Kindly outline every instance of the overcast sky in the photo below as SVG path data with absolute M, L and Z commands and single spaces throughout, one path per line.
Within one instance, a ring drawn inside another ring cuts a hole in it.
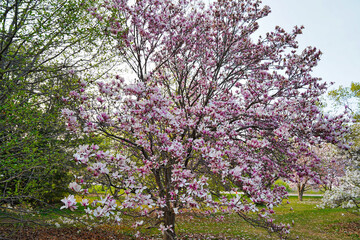
M 351 82 L 360 82 L 360 0 L 263 0 L 263 4 L 269 5 L 272 11 L 270 15 L 260 21 L 260 31 L 268 32 L 273 30 L 276 24 L 288 31 L 290 31 L 294 25 L 305 25 L 304 33 L 298 39 L 301 50 L 307 46 L 314 46 L 320 49 L 323 53 L 321 60 L 314 71 L 314 76 L 318 77 L 322 77 L 324 81 L 336 83 L 330 89 L 336 88 L 341 85 L 346 86 L 350 86 Z

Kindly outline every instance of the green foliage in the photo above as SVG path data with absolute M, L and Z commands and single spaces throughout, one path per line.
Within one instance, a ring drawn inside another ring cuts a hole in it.
M 347 141 L 352 142 L 352 150 L 357 150 L 360 146 L 360 123 L 359 125 L 360 117 L 360 83 L 356 83 L 352 82 L 350 87 L 345 87 L 341 86 L 337 89 L 329 92 L 329 95 L 332 100 L 334 100 L 336 107 L 348 106 L 351 111 L 352 117 L 356 120 L 351 126 L 351 130 L 346 138 Z
M 274 185 L 281 186 L 285 187 L 286 191 L 289 192 L 292 190 L 289 184 L 286 182 L 280 179 L 279 179 L 275 181 Z
M 0 190 L 2 194 L 0 198 L 0 205 L 7 204 L 15 205 L 25 201 L 37 205 L 40 201 L 50 203 L 58 201 L 68 192 L 67 186 L 71 178 L 69 174 L 70 169 L 74 169 L 70 161 L 74 148 L 89 141 L 89 137 L 75 138 L 65 130 L 65 126 L 59 113 L 65 104 L 60 98 L 79 87 L 78 80 L 80 76 L 85 80 L 90 81 L 103 74 L 112 66 L 108 61 L 114 57 L 109 54 L 107 42 L 112 39 L 104 37 L 102 27 L 88 12 L 87 8 L 92 7 L 93 2 L 89 1 L 67 0 L 36 0 L 20 1 L 6 0 L 0 2 L 0 137 Z M 98 71 L 102 65 L 110 65 Z
M 0 125 L 2 129 L 0 135 L 1 139 L 0 152 L 0 181 L 4 184 L 0 184 L 0 190 L 7 193 L 0 200 L 3 203 L 9 201 L 11 196 L 11 203 L 14 204 L 18 203 L 20 198 L 24 198 L 28 200 L 38 199 L 47 202 L 59 201 L 57 200 L 68 192 L 64 184 L 68 184 L 70 179 L 68 173 L 68 160 L 70 151 L 65 149 L 76 143 L 72 143 L 71 136 L 64 134 L 65 129 L 59 121 L 59 112 L 62 105 L 58 102 L 51 101 L 53 105 L 44 109 L 38 107 L 35 103 L 37 96 L 31 96 L 28 101 L 21 101 L 21 94 L 13 96 L 9 97 L 5 105 L 1 105 L 0 110 Z
M 338 107 L 342 107 L 346 105 L 351 111 L 353 116 L 356 121 L 360 121 L 360 83 L 356 83 L 352 82 L 350 87 L 345 87 L 341 86 L 337 89 L 329 92 L 329 97 L 335 102 L 335 106 Z

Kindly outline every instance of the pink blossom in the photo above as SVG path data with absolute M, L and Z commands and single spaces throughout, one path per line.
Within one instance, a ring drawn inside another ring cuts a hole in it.
M 77 192 L 82 192 L 82 187 L 78 184 L 76 182 L 72 182 L 69 184 L 69 188 L 74 191 Z
M 81 204 L 83 206 L 88 206 L 89 204 L 89 200 L 87 199 L 82 199 Z
M 159 227 L 159 230 L 163 233 L 168 230 L 172 231 L 172 226 L 171 225 L 169 226 L 164 226 L 162 222 Z
M 75 199 L 74 195 L 69 195 L 69 196 L 61 200 L 65 205 L 60 208 L 60 209 L 67 208 L 65 209 L 70 209 L 72 211 L 76 209 L 77 209 L 76 203 L 76 199 Z

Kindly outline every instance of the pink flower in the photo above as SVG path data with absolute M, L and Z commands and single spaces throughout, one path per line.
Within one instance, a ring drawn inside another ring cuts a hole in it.
M 163 233 L 168 230 L 170 230 L 172 233 L 173 229 L 172 231 L 172 225 L 166 226 L 162 225 L 164 224 L 162 222 L 159 227 L 159 230 Z
M 69 196 L 61 200 L 65 205 L 66 206 L 63 206 L 59 209 L 67 208 L 65 209 L 70 209 L 72 211 L 76 209 L 77 209 L 76 202 L 76 198 L 75 200 L 74 195 L 69 195 Z
M 89 205 L 89 200 L 87 199 L 82 199 L 81 203 L 82 207 L 83 205 L 84 207 Z
M 71 182 L 69 185 L 69 188 L 74 191 L 77 192 L 82 192 L 82 189 L 80 185 L 75 182 Z

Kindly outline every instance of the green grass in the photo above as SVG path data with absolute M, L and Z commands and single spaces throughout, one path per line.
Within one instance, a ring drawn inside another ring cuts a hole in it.
M 343 209 L 319 209 L 315 207 L 321 202 L 321 197 L 304 197 L 304 202 L 299 202 L 296 197 L 289 197 L 290 204 L 284 204 L 276 208 L 275 222 L 279 222 L 292 224 L 292 220 L 295 221 L 288 239 L 360 239 L 360 229 L 356 232 L 341 228 L 339 224 L 344 224 L 356 222 L 360 222 L 360 217 Z M 177 223 L 178 232 L 185 234 L 188 233 L 208 234 L 210 236 L 221 236 L 230 238 L 261 239 L 278 239 L 277 235 L 269 235 L 265 230 L 252 227 L 236 215 L 231 215 L 226 217 L 224 221 L 220 222 L 215 222 L 211 219 L 202 219 L 184 220 Z
M 312 240 L 323 239 L 360 240 L 360 216 L 343 209 L 320 209 L 316 207 L 321 201 L 321 197 L 305 196 L 303 201 L 299 202 L 296 196 L 291 196 L 289 199 L 290 204 L 286 203 L 286 199 L 281 206 L 275 208 L 275 223 L 280 223 L 291 224 L 294 219 L 294 224 L 289 235 L 289 239 L 307 239 Z M 176 230 L 178 235 L 183 239 L 205 239 L 209 238 L 214 239 L 251 239 L 255 240 L 268 239 L 278 239 L 278 235 L 271 235 L 263 229 L 252 227 L 238 216 L 234 214 L 225 216 L 224 220 L 219 222 L 215 221 L 214 217 L 202 217 L 190 212 L 177 215 Z M 141 219 L 133 219 L 129 217 L 125 217 L 122 225 L 118 226 L 103 225 L 102 228 L 129 236 L 133 236 L 136 233 L 131 228 L 132 223 Z M 38 217 L 49 220 L 55 220 L 59 217 L 58 213 L 66 215 L 71 213 L 74 216 L 80 216 L 83 208 L 81 206 L 76 212 L 71 212 L 67 210 L 59 212 L 58 205 L 56 208 L 45 211 L 40 211 Z M 159 230 L 151 229 L 153 230 L 142 230 L 142 235 L 147 238 L 156 238 L 161 237 Z M 215 218 L 221 215 L 216 213 Z

